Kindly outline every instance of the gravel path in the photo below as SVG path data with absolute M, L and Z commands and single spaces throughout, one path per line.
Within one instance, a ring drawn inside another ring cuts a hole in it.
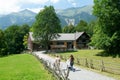
M 69 79 L 72 80 L 116 80 L 110 77 L 105 76 L 94 72 L 83 69 L 79 68 L 75 66 L 74 65 L 75 71 L 76 72 L 70 71 L 69 75 Z M 55 59 L 47 55 L 42 52 L 35 52 L 33 53 L 39 56 L 39 58 L 43 58 L 44 60 L 48 60 L 49 62 L 54 63 Z M 64 62 L 59 63 L 61 64 L 60 68 L 62 69 L 66 69 L 67 64 Z

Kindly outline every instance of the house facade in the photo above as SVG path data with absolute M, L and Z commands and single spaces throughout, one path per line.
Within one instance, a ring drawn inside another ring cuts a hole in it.
M 50 41 L 49 49 L 52 50 L 66 50 L 79 49 L 88 48 L 88 45 L 86 45 L 90 42 L 90 38 L 87 33 L 83 32 L 77 32 L 75 33 L 59 33 L 59 37 Z M 34 39 L 32 35 L 34 33 L 30 32 L 29 31 L 28 45 L 28 49 L 32 51 L 37 50 L 42 50 L 43 49 L 41 45 L 37 43 L 34 42 Z

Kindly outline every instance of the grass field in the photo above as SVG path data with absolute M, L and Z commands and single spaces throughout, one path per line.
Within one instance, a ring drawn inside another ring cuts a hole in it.
M 48 73 L 49 72 L 45 70 L 42 64 L 40 64 L 40 62 L 33 56 L 29 54 L 19 54 L 17 55 L 13 55 L 6 57 L 4 57 L 0 58 L 0 80 L 55 80 L 52 76 L 52 74 Z
M 94 64 L 98 65 L 97 64 L 99 65 L 100 61 L 102 61 L 103 60 L 105 64 L 105 66 L 109 66 L 113 67 L 111 64 L 115 65 L 113 64 L 117 65 L 116 64 L 118 65 L 117 68 L 118 66 L 120 70 L 120 65 L 119 67 L 120 64 L 120 58 L 116 57 L 117 58 L 110 57 L 112 56 L 107 57 L 99 56 L 95 56 L 99 53 L 103 51 L 101 50 L 79 50 L 75 52 L 67 52 L 57 53 L 57 55 L 67 56 L 65 57 L 69 58 L 69 57 L 72 53 L 75 58 L 76 61 L 77 58 L 84 59 L 85 61 L 86 57 L 88 61 L 93 60 Z M 102 73 L 103 74 L 111 76 L 117 79 L 118 80 L 120 80 L 120 76 L 119 75 L 111 74 L 103 72 L 97 71 L 98 72 Z M 107 63 L 109 64 L 106 64 Z
M 95 60 L 103 60 L 105 62 L 109 63 L 113 63 L 120 64 L 120 58 L 116 57 L 118 58 L 114 58 L 110 56 L 109 57 L 97 56 L 96 55 L 101 52 L 103 51 L 101 50 L 79 50 L 75 52 L 67 52 L 59 53 L 60 55 L 67 56 L 68 57 L 72 54 L 73 54 L 75 58 L 86 58 L 90 60 L 90 59 Z M 57 54 L 58 54 L 58 53 L 57 53 Z

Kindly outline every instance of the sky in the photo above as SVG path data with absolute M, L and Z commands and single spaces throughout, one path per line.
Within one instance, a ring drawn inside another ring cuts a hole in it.
M 81 7 L 87 5 L 93 5 L 93 0 L 0 0 L 0 14 L 5 15 L 3 14 L 8 14 L 12 12 L 16 12 L 26 9 L 28 9 L 37 13 L 38 12 L 42 9 L 45 7 L 43 6 L 49 6 L 50 5 L 54 6 L 55 9 L 64 9 L 72 7 Z

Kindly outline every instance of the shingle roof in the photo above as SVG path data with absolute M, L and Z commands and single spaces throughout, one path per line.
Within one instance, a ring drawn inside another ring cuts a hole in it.
M 51 40 L 54 41 L 73 41 L 78 39 L 84 32 L 77 32 L 75 33 L 59 33 L 60 36 L 58 38 Z M 33 32 L 29 32 L 30 37 L 33 42 L 34 40 L 33 35 L 32 37 Z

